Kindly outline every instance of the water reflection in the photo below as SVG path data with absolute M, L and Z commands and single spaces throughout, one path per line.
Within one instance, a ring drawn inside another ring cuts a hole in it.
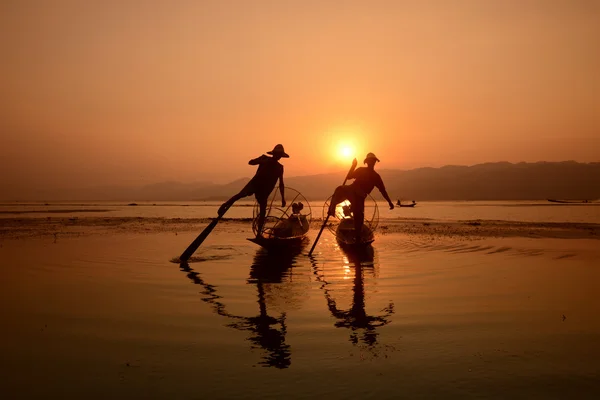
M 352 301 L 349 309 L 341 309 L 333 296 L 335 292 L 331 287 L 336 285 L 326 279 L 324 268 L 319 268 L 316 259 L 312 258 L 313 272 L 319 282 L 323 283 L 322 288 L 329 312 L 336 320 L 334 327 L 349 329 L 349 341 L 355 345 L 362 343 L 371 348 L 377 345 L 378 333 L 376 329 L 390 323 L 390 317 L 394 312 L 394 306 L 393 302 L 381 310 L 380 315 L 369 315 L 366 310 L 365 293 L 365 273 L 376 277 L 374 257 L 374 250 L 371 245 L 358 251 L 344 250 L 343 267 L 352 274 Z
M 235 315 L 227 311 L 222 296 L 217 294 L 217 287 L 209 284 L 195 271 L 187 264 L 181 264 L 181 270 L 187 273 L 187 277 L 203 287 L 203 301 L 210 305 L 215 313 L 231 320 L 233 320 L 225 326 L 250 333 L 248 340 L 251 344 L 251 348 L 263 350 L 261 360 L 258 364 L 266 367 L 287 368 L 291 365 L 291 347 L 285 342 L 287 330 L 286 323 L 286 312 L 280 312 L 275 316 L 269 315 L 268 306 L 268 299 L 270 290 L 274 284 L 279 287 L 285 286 L 286 281 L 291 281 L 292 276 L 291 272 L 296 259 L 300 254 L 304 245 L 292 251 L 281 252 L 267 251 L 261 248 L 257 250 L 250 268 L 249 284 L 256 285 L 257 291 L 258 315 L 250 317 Z M 286 298 L 286 290 L 278 291 L 278 296 Z

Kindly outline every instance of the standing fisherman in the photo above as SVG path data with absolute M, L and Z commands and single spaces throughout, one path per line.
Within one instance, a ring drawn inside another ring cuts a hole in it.
M 348 199 L 351 204 L 351 209 L 354 216 L 354 222 L 356 238 L 356 243 L 360 242 L 363 222 L 364 222 L 364 204 L 366 196 L 371 193 L 374 187 L 377 187 L 383 196 L 388 202 L 390 210 L 394 208 L 394 204 L 389 197 L 382 180 L 380 176 L 374 169 L 375 163 L 380 160 L 372 153 L 368 153 L 364 161 L 367 166 L 356 169 L 357 163 L 356 159 L 353 160 L 352 167 L 346 178 L 356 180 L 350 185 L 338 186 L 335 190 L 328 211 L 328 215 L 335 216 L 335 209 L 338 204 Z
M 267 152 L 271 157 L 264 155 L 249 161 L 249 165 L 259 165 L 255 175 L 241 191 L 222 204 L 218 211 L 218 215 L 223 215 L 233 203 L 242 198 L 254 194 L 260 209 L 258 220 L 258 226 L 257 237 L 261 235 L 265 221 L 268 197 L 279 179 L 279 188 L 282 200 L 282 208 L 286 205 L 284 193 L 283 167 L 278 160 L 282 158 L 289 158 L 289 154 L 285 153 L 283 145 L 277 144 L 272 151 Z

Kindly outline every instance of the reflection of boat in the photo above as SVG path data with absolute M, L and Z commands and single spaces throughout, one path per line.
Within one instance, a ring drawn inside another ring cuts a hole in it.
M 566 200 L 550 199 L 546 199 L 550 202 L 564 204 L 585 204 L 592 203 L 592 201 L 588 200 Z
M 201 294 L 205 296 L 201 300 L 210 305 L 215 313 L 232 321 L 225 326 L 238 330 L 251 333 L 248 339 L 252 348 L 259 348 L 265 351 L 258 365 L 283 369 L 291 366 L 291 346 L 286 343 L 286 315 L 283 311 L 278 317 L 270 316 L 267 308 L 270 285 L 282 286 L 289 275 L 296 258 L 303 248 L 299 248 L 296 252 L 275 253 L 261 249 L 257 251 L 250 269 L 250 276 L 247 282 L 256 285 L 259 314 L 251 317 L 236 315 L 228 312 L 226 305 L 223 301 L 223 297 L 217 294 L 218 287 L 205 282 L 199 273 L 195 271 L 185 262 L 180 265 L 182 271 L 187 272 L 187 276 L 194 283 L 203 286 Z
M 252 228 L 256 238 L 247 239 L 269 250 L 286 251 L 301 246 L 306 238 L 306 234 L 309 229 L 312 212 L 309 204 L 305 197 L 297 191 L 291 188 L 285 188 L 286 197 L 291 197 L 292 201 L 287 201 L 288 207 L 281 207 L 276 206 L 282 202 L 278 188 L 274 189 L 269 200 L 264 225 L 259 233 L 259 207 L 257 202 L 254 206 L 254 219 Z M 308 206 L 305 210 L 304 203 Z
M 402 204 L 400 200 L 397 200 L 396 206 L 397 205 L 399 207 L 415 207 L 417 203 L 416 203 L 413 199 L 412 204 Z

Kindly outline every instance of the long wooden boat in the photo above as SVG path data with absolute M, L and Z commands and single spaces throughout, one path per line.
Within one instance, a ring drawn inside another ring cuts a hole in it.
M 551 199 L 547 199 L 548 201 L 553 203 L 568 204 L 588 204 L 593 202 L 589 200 L 565 200 Z
M 353 218 L 348 218 L 340 221 L 335 233 L 336 239 L 340 247 L 349 248 L 347 249 L 364 247 L 371 244 L 375 239 L 374 233 L 367 225 L 363 224 L 360 239 L 357 243 L 355 232 Z
M 354 236 L 354 229 L 352 229 L 351 236 L 346 238 L 340 235 L 336 235 L 336 240 L 341 250 L 350 258 L 362 261 L 373 261 L 373 249 L 372 244 L 375 239 L 373 232 L 369 234 L 361 236 L 361 240 L 357 242 Z M 363 228 L 363 234 L 366 232 Z
M 248 238 L 247 240 L 256 244 L 270 251 L 287 251 L 298 248 L 302 247 L 308 243 L 308 237 L 305 235 L 301 236 L 293 237 L 286 238 L 270 237 L 271 238 L 262 237 Z
M 338 240 L 338 244 L 343 250 L 348 251 L 361 251 L 370 246 L 371 246 L 374 241 L 374 239 L 369 239 L 371 240 L 367 240 L 358 242 L 345 243 L 347 242 L 342 242 Z
M 335 216 L 338 223 L 334 222 L 328 224 L 324 224 L 323 227 L 327 227 L 334 236 L 339 247 L 345 252 L 355 254 L 372 251 L 372 244 L 375 239 L 375 233 L 379 220 L 379 213 L 377 203 L 369 194 L 366 200 L 369 204 L 365 206 L 369 211 L 364 217 L 360 235 L 358 241 L 354 224 L 354 216 L 350 202 L 346 200 L 338 205 Z M 328 220 L 328 213 L 331 197 L 324 203 L 323 212 L 324 221 Z
M 260 233 L 258 230 L 259 206 L 255 202 L 254 209 L 253 233 L 257 236 L 246 239 L 270 251 L 276 252 L 281 251 L 285 252 L 299 248 L 305 245 L 309 241 L 306 235 L 310 227 L 310 221 L 312 213 L 310 205 L 304 196 L 294 189 L 286 187 L 285 190 L 287 196 L 292 198 L 287 207 L 277 207 L 281 202 L 279 188 L 274 189 L 269 200 L 269 204 L 266 214 L 265 220 Z

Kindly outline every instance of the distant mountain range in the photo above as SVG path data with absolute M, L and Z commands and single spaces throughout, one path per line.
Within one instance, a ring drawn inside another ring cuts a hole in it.
M 600 199 L 600 163 L 582 163 L 567 161 L 565 162 L 512 163 L 504 162 L 479 164 L 471 166 L 446 166 L 439 168 L 421 168 L 409 170 L 379 170 L 389 193 L 394 201 L 398 198 L 406 200 L 530 200 L 551 198 L 568 199 Z M 27 193 L 14 193 L 2 191 L 0 201 L 56 201 L 60 200 L 83 201 L 87 200 L 142 201 L 168 201 L 223 200 L 238 192 L 250 178 L 242 178 L 226 184 L 216 184 L 209 182 L 183 183 L 179 182 L 165 182 L 139 187 L 101 187 L 81 189 L 34 191 Z M 309 200 L 326 199 L 336 186 L 342 183 L 345 172 L 307 176 L 285 177 L 285 185 L 301 191 Z M 373 193 L 377 199 L 382 199 L 376 188 Z

